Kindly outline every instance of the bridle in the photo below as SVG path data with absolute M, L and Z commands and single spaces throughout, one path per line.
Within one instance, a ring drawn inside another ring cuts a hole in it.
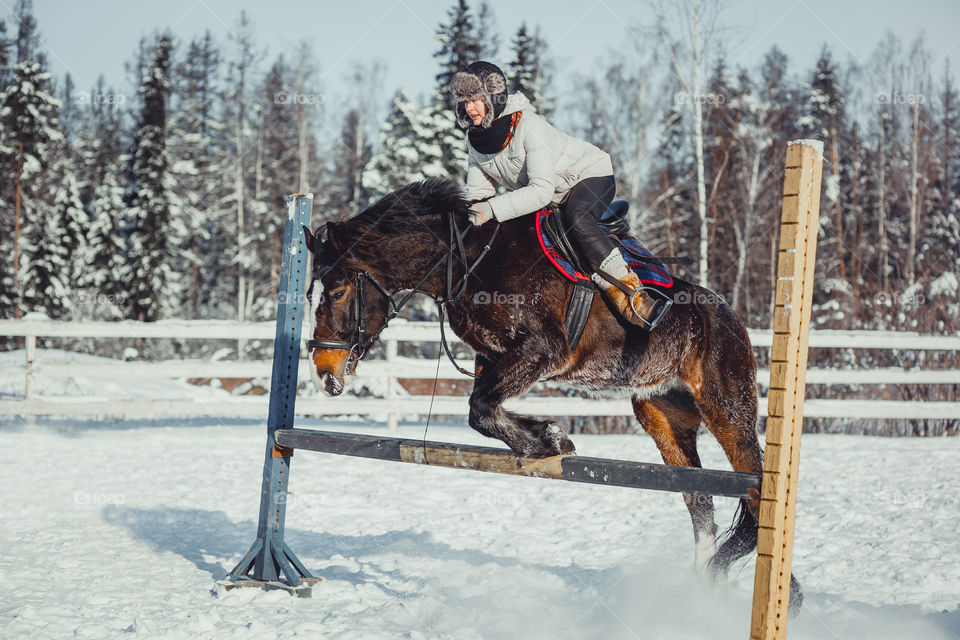
M 345 367 L 345 374 L 354 375 L 357 363 L 365 357 L 370 347 L 415 294 L 421 291 L 422 285 L 446 262 L 446 288 L 444 296 L 436 300 L 440 317 L 441 343 L 449 359 L 459 371 L 471 377 L 476 377 L 473 373 L 465 370 L 456 363 L 446 341 L 444 330 L 444 305 L 456 302 L 466 290 L 468 278 L 488 253 L 500 229 L 500 222 L 496 223 L 494 230 L 477 258 L 470 264 L 463 241 L 472 228 L 472 224 L 462 231 L 457 223 L 454 215 L 452 211 L 448 214 L 450 242 L 447 251 L 427 272 L 420 280 L 399 302 L 395 302 L 394 296 L 373 274 L 365 270 L 356 270 L 354 276 L 354 303 L 351 309 L 351 340 L 313 339 L 305 341 L 308 351 L 315 349 L 336 349 L 349 351 Z M 367 334 L 367 305 L 366 286 L 368 282 L 375 290 L 388 301 L 389 308 L 382 323 L 374 332 Z M 458 282 L 454 283 L 453 273 L 455 261 L 464 265 L 464 273 Z

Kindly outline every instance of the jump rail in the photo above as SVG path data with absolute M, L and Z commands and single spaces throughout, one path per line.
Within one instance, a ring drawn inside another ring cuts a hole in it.
M 512 475 L 565 480 L 574 482 L 676 492 L 694 492 L 722 496 L 748 498 L 751 492 L 760 490 L 760 475 L 686 467 L 677 467 L 633 461 L 596 458 L 574 455 L 561 455 L 544 458 L 528 458 L 517 456 L 508 449 L 312 430 L 291 429 L 276 431 L 275 436 L 277 445 L 291 449 L 303 449 L 332 454 Z
M 758 489 L 761 501 L 751 640 L 785 638 L 789 590 L 800 442 L 822 164 L 822 142 L 797 140 L 788 146 L 785 178 L 777 294 L 771 357 L 769 419 L 762 481 L 757 475 L 566 455 L 537 459 L 519 457 L 504 449 L 320 431 L 293 428 L 303 310 L 302 304 L 308 259 L 301 225 L 309 224 L 312 194 L 289 197 L 280 290 L 287 294 L 279 298 L 258 533 L 254 544 L 221 585 L 228 589 L 241 586 L 284 589 L 299 596 L 309 596 L 317 578 L 310 573 L 283 540 L 285 509 L 291 458 L 295 449 L 435 466 L 626 487 L 741 497 L 755 496 Z

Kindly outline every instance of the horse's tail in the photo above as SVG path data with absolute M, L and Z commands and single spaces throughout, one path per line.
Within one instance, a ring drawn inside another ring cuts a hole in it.
M 731 565 L 739 559 L 753 552 L 757 548 L 758 530 L 758 524 L 749 507 L 746 499 L 741 499 L 732 524 L 724 533 L 716 554 L 710 561 L 710 568 L 715 576 L 725 578 Z
M 741 499 L 740 504 L 735 514 L 733 524 L 724 532 L 722 541 L 715 556 L 711 559 L 709 567 L 715 578 L 726 578 L 730 567 L 735 561 L 753 552 L 757 548 L 758 528 L 758 523 L 750 510 L 746 499 Z M 789 603 L 789 614 L 792 618 L 799 612 L 804 601 L 804 596 L 800 583 L 791 572 Z

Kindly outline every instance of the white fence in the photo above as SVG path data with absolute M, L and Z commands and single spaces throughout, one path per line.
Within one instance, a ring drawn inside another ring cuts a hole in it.
M 35 380 L 39 377 L 63 379 L 114 375 L 131 381 L 161 378 L 269 378 L 273 364 L 270 360 L 208 361 L 197 360 L 44 363 L 35 361 L 36 338 L 137 338 L 262 340 L 273 341 L 275 323 L 241 323 L 226 321 L 106 322 L 63 322 L 25 319 L 0 321 L 0 336 L 25 337 L 25 363 L 16 366 L 24 374 L 24 397 L 0 398 L 0 415 L 43 415 L 161 417 L 209 415 L 247 417 L 266 416 L 267 396 L 224 396 L 220 399 L 46 396 L 35 393 Z M 399 342 L 439 341 L 438 323 L 418 323 L 395 320 L 384 333 L 385 359 L 363 361 L 358 368 L 358 380 L 376 378 L 387 380 L 384 397 L 302 397 L 297 404 L 297 413 L 307 415 L 385 414 L 394 426 L 398 414 L 423 415 L 428 412 L 431 397 L 405 394 L 397 379 L 433 379 L 437 369 L 437 361 L 397 356 Z M 804 416 L 873 419 L 936 419 L 960 417 L 960 402 L 894 401 L 867 399 L 817 399 L 815 388 L 808 387 Z M 807 369 L 807 385 L 960 385 L 960 369 L 908 369 L 893 367 L 868 369 Z M 907 332 L 815 331 L 810 334 L 810 348 L 840 348 L 960 351 L 960 336 L 927 336 Z M 527 397 L 508 401 L 507 408 L 544 416 L 611 416 L 632 415 L 629 398 L 593 399 L 566 397 Z M 437 396 L 433 402 L 433 414 L 464 415 L 469 411 L 465 396 Z M 771 332 L 751 329 L 750 336 L 755 348 L 769 348 Z M 466 379 L 444 357 L 440 363 L 440 379 Z M 307 359 L 301 360 L 300 379 L 309 375 Z M 765 385 L 770 373 L 761 369 L 758 379 Z M 472 359 L 459 362 L 464 368 L 472 369 Z M 761 398 L 761 413 L 765 413 L 765 398 Z

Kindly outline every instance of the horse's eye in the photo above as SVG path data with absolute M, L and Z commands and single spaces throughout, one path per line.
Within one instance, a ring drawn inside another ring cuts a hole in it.
M 335 302 L 342 300 L 344 297 L 346 292 L 347 291 L 343 288 L 331 292 L 330 299 Z

